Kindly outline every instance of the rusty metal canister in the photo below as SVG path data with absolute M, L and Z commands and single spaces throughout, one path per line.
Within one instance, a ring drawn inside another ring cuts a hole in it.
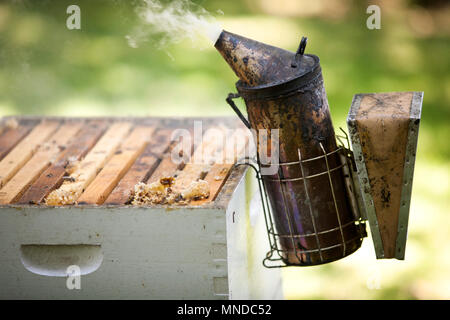
M 276 174 L 262 176 L 265 189 L 270 202 L 277 236 L 281 249 L 279 253 L 286 265 L 315 265 L 334 261 L 350 254 L 360 247 L 362 240 L 349 204 L 339 155 L 318 56 L 304 53 L 306 38 L 300 45 L 299 50 L 295 53 L 274 47 L 224 31 L 216 44 L 217 48 L 240 78 L 236 85 L 239 94 L 229 96 L 228 102 L 248 127 L 254 129 L 266 129 L 270 138 L 270 130 L 279 129 L 279 168 Z M 231 99 L 241 96 L 245 101 L 248 117 L 248 121 L 239 111 Z M 258 155 L 262 152 L 258 142 Z

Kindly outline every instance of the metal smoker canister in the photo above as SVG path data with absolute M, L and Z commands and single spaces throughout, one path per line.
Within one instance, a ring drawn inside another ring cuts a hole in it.
M 347 198 L 342 170 L 336 170 L 342 167 L 332 123 L 318 56 L 303 53 L 307 39 L 303 39 L 296 54 L 227 32 L 223 31 L 215 46 L 240 78 L 236 85 L 239 95 L 230 95 L 227 100 L 247 126 L 254 129 L 279 129 L 279 167 L 277 175 L 261 176 L 271 205 L 275 225 L 282 250 L 281 256 L 287 265 L 315 265 L 334 261 L 349 255 L 360 247 L 362 240 Z M 248 116 L 248 122 L 230 99 L 241 96 L 245 100 Z M 258 153 L 261 157 L 262 151 L 258 143 Z M 304 160 L 300 169 L 299 160 Z

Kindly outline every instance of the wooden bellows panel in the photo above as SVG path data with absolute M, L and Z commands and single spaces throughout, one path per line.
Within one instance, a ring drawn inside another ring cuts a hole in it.
M 423 94 L 422 92 L 390 92 L 392 93 L 360 94 L 354 97 L 348 120 L 348 125 L 357 167 L 361 189 L 374 243 L 377 258 L 392 258 L 403 259 L 404 257 L 412 182 Z
M 199 179 L 205 179 L 210 185 L 210 197 L 192 202 L 186 205 L 198 206 L 213 202 L 220 192 L 235 161 L 244 154 L 244 148 L 248 141 L 248 136 L 238 121 L 227 119 L 206 119 L 203 123 L 203 136 L 200 143 L 196 144 L 192 138 L 189 152 L 192 157 L 187 163 L 180 163 L 173 160 L 174 147 L 179 141 L 172 141 L 173 132 L 178 128 L 185 129 L 192 133 L 193 120 L 145 119 L 89 119 L 85 118 L 65 119 L 27 119 L 18 117 L 16 127 L 9 127 L 5 125 L 8 119 L 4 119 L 0 124 L 0 205 L 12 204 L 17 205 L 124 205 L 129 204 L 134 187 L 138 182 L 151 183 L 167 177 L 175 177 L 173 189 L 178 190 Z

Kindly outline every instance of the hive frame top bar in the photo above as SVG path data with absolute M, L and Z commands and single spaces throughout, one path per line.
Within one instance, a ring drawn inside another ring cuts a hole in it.
M 50 116 L 34 116 L 32 115 L 18 116 L 11 115 L 0 118 L 0 136 L 8 120 L 15 119 L 22 125 L 28 124 L 32 125 L 44 120 L 49 121 L 58 121 L 63 122 L 100 120 L 109 123 L 127 121 L 137 125 L 146 125 L 155 127 L 159 129 L 170 128 L 174 129 L 179 128 L 189 128 L 194 125 L 194 121 L 201 121 L 203 130 L 208 127 L 214 127 L 214 124 L 222 124 L 231 129 L 246 128 L 234 117 L 150 117 L 72 117 Z M 49 210 L 54 209 L 61 210 L 75 208 L 85 209 L 92 208 L 139 208 L 143 209 L 150 208 L 164 208 L 170 210 L 175 210 L 179 209 L 188 210 L 193 209 L 197 210 L 202 209 L 226 209 L 234 191 L 245 175 L 247 168 L 241 167 L 235 167 L 230 172 L 219 192 L 214 200 L 201 205 L 179 205 L 175 204 L 171 205 L 146 205 L 140 206 L 120 204 L 102 204 L 98 205 L 92 204 L 76 204 L 64 206 L 51 206 L 39 204 L 0 204 L 0 208 L 15 208 L 20 210 L 22 208 L 32 208 Z

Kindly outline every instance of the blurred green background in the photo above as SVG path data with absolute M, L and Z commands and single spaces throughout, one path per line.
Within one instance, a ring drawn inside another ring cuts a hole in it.
M 328 0 L 264 0 L 228 1 L 205 0 L 195 1 L 216 17 L 226 30 L 294 51 L 302 35 L 309 36 L 307 51 L 320 57 L 328 97 L 335 127 L 345 127 L 345 120 L 353 95 L 359 93 L 397 91 L 425 91 L 411 208 L 409 235 L 405 261 L 376 261 L 370 238 L 366 239 L 362 249 L 345 259 L 328 265 L 306 268 L 287 268 L 283 270 L 285 296 L 291 299 L 450 299 L 450 293 L 450 201 L 449 170 L 450 140 L 450 8 L 445 1 L 405 0 L 384 1 Z M 188 41 L 157 49 L 151 39 L 135 49 L 129 46 L 125 38 L 141 25 L 136 13 L 140 1 L 45 1 L 16 1 L 0 1 L 0 116 L 30 114 L 41 115 L 88 116 L 100 115 L 129 116 L 157 115 L 162 116 L 234 116 L 224 100 L 228 92 L 234 92 L 235 76 L 212 46 L 205 44 L 194 46 Z M 72 3 L 81 7 L 81 30 L 67 30 L 66 25 L 66 9 Z M 367 30 L 366 24 L 368 4 L 378 4 L 381 8 L 381 30 Z

